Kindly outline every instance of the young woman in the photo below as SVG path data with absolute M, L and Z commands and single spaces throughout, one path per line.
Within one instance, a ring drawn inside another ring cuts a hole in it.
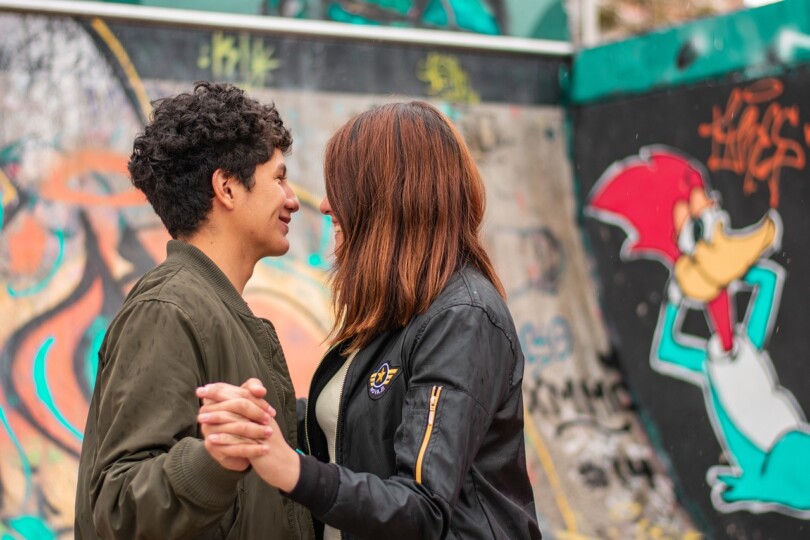
M 332 281 L 337 320 L 332 347 L 314 373 L 303 430 L 304 455 L 296 454 L 270 420 L 273 436 L 254 442 L 242 436 L 260 433 L 234 414 L 239 412 L 237 403 L 209 388 L 203 408 L 206 443 L 235 456 L 253 456 L 252 467 L 262 478 L 311 510 L 319 537 L 407 539 L 454 538 L 540 539 L 524 453 L 522 381 L 524 360 L 502 286 L 478 237 L 485 206 L 484 186 L 473 159 L 457 131 L 439 111 L 424 102 L 385 105 L 354 117 L 332 136 L 325 153 L 326 196 L 320 209 L 332 218 L 335 230 L 336 257 Z

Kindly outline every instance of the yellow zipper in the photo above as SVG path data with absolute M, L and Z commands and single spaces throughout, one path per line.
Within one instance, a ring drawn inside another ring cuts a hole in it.
M 420 485 L 422 482 L 422 465 L 425 453 L 427 449 L 433 429 L 435 418 L 436 409 L 443 386 L 434 386 L 431 391 L 429 410 L 426 432 L 425 433 L 416 463 L 416 482 Z

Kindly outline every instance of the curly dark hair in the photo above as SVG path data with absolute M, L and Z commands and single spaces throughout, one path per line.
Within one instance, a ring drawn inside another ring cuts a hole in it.
M 152 116 L 143 133 L 136 137 L 128 166 L 133 185 L 143 192 L 173 238 L 191 235 L 198 230 L 211 208 L 214 195 L 211 179 L 214 172 L 219 168 L 236 178 L 249 190 L 253 187 L 255 168 L 272 158 L 275 148 L 287 154 L 292 144 L 292 138 L 273 104 L 264 105 L 246 95 L 244 91 L 230 84 L 196 82 L 193 91 L 155 101 Z

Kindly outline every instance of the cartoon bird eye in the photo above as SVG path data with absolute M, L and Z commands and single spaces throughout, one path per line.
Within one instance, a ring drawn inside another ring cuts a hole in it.
M 705 227 L 702 219 L 692 221 L 692 230 L 693 242 L 696 246 L 696 244 L 704 239 Z
M 678 246 L 681 252 L 685 254 L 691 255 L 699 242 L 711 243 L 718 222 L 728 223 L 728 216 L 726 212 L 715 206 L 712 206 L 705 209 L 697 218 L 691 217 L 685 222 L 678 236 Z

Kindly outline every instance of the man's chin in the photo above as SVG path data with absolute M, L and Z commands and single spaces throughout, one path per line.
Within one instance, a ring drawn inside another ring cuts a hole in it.
M 284 255 L 288 252 L 290 248 L 289 242 L 285 245 L 275 246 L 271 249 L 270 249 L 265 253 L 265 257 L 279 257 Z

